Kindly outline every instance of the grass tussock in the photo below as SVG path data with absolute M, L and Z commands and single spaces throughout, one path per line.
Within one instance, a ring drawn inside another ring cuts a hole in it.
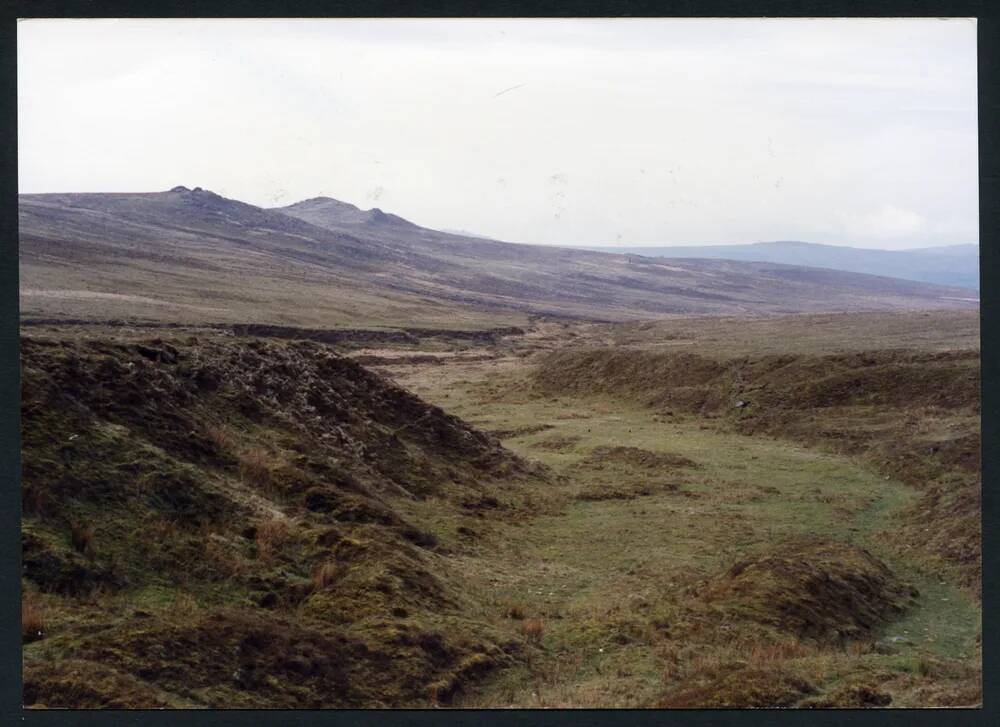
M 512 604 L 504 610 L 504 617 L 508 619 L 521 621 L 526 618 L 527 611 L 526 607 L 520 604 Z
M 601 468 L 608 465 L 615 465 L 622 466 L 660 473 L 674 469 L 690 469 L 697 468 L 698 464 L 689 458 L 678 454 L 663 452 L 656 452 L 632 446 L 600 446 L 592 449 L 590 455 L 580 462 L 590 467 Z
M 24 515 L 37 516 L 43 516 L 52 513 L 54 504 L 52 492 L 45 482 L 34 481 L 22 484 L 22 512 Z
M 87 660 L 70 658 L 43 662 L 32 662 L 25 665 L 23 688 L 23 699 L 25 706 L 31 709 L 158 709 L 189 706 L 187 704 L 172 702 L 139 678 L 119 671 L 110 666 Z
M 90 556 L 93 552 L 93 540 L 94 534 L 92 528 L 79 522 L 73 522 L 70 526 L 70 540 L 73 548 L 79 553 Z
M 205 427 L 205 436 L 218 452 L 226 454 L 230 453 L 236 449 L 236 439 L 232 431 L 228 426 L 220 424 L 211 424 Z
M 237 578 L 244 575 L 248 569 L 247 561 L 232 543 L 214 536 L 208 533 L 203 540 L 205 562 L 209 564 L 211 577 L 215 580 L 223 580 Z
M 312 574 L 312 583 L 315 590 L 320 591 L 327 589 L 336 582 L 342 571 L 341 566 L 334 562 L 326 562 L 317 567 Z
M 765 669 L 750 667 L 737 662 L 717 664 L 699 671 L 696 676 L 682 686 L 667 691 L 658 704 L 659 708 L 678 709 L 725 709 L 784 708 L 791 707 L 804 698 L 817 692 L 817 688 L 811 681 L 796 673 L 773 668 Z
M 23 593 L 21 607 L 21 630 L 23 642 L 28 643 L 43 638 L 45 634 L 46 620 L 44 611 L 36 596 L 30 593 Z
M 918 594 L 914 588 L 897 577 L 885 564 L 863 549 L 834 541 L 803 540 L 782 545 L 763 555 L 737 562 L 725 573 L 709 582 L 699 594 L 702 600 L 734 618 L 771 627 L 800 638 L 841 645 L 854 640 L 869 639 L 874 629 L 902 613 L 912 605 Z
M 771 643 L 758 643 L 751 646 L 746 653 L 746 660 L 752 665 L 759 666 L 813 656 L 817 653 L 816 647 L 809 643 L 796 640 L 785 640 Z
M 269 561 L 273 558 L 275 551 L 279 548 L 288 540 L 290 531 L 287 519 L 278 517 L 273 517 L 256 522 L 254 529 L 254 538 L 257 558 L 262 561 Z
M 577 436 L 551 435 L 532 444 L 533 449 L 557 452 L 567 451 L 572 449 L 579 443 L 581 438 Z
M 239 475 L 243 481 L 256 486 L 268 485 L 272 479 L 272 473 L 277 464 L 266 448 L 260 447 L 250 447 L 240 451 L 237 455 Z
M 520 628 L 521 634 L 530 642 L 537 645 L 541 643 L 545 633 L 545 624 L 543 620 L 536 618 L 522 620 Z
M 203 613 L 203 608 L 196 597 L 194 595 L 182 591 L 175 594 L 165 609 L 165 613 L 167 620 L 177 623 L 191 623 L 198 619 Z

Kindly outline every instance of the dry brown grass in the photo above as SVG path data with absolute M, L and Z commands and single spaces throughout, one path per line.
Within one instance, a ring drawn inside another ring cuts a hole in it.
M 917 671 L 920 676 L 925 678 L 931 676 L 934 671 L 934 664 L 926 657 L 922 655 L 917 664 Z
M 238 456 L 240 478 L 245 482 L 257 485 L 265 485 L 270 483 L 274 464 L 273 460 L 268 451 L 261 447 L 251 447 L 241 451 Z
M 26 515 L 31 515 L 42 516 L 49 513 L 52 508 L 53 500 L 51 492 L 44 483 L 31 482 L 22 484 L 22 512 Z
M 573 449 L 582 438 L 574 435 L 569 436 L 559 435 L 554 435 L 534 443 L 530 446 L 535 449 L 558 452 Z
M 668 689 L 657 706 L 676 709 L 787 708 L 806 697 L 816 694 L 817 690 L 812 681 L 796 670 L 788 671 L 777 665 L 764 668 L 751 667 L 739 662 L 729 662 L 697 672 L 696 678 L 689 679 L 682 684 Z
M 315 569 L 312 576 L 312 580 L 315 590 L 322 590 L 330 586 L 337 578 L 340 574 L 340 568 L 336 563 L 330 562 L 326 562 Z
M 679 674 L 688 675 L 714 671 L 725 668 L 730 665 L 742 661 L 741 654 L 731 649 L 717 647 L 712 650 L 699 651 L 682 660 L 678 667 L 671 675 L 675 677 Z
M 842 647 L 826 645 L 810 640 L 787 639 L 779 641 L 742 638 L 701 650 L 669 641 L 659 645 L 658 652 L 664 662 L 663 681 L 665 688 L 663 706 L 690 708 L 695 707 L 790 707 L 861 707 L 884 706 L 883 696 L 876 695 L 865 698 L 843 694 L 817 696 L 814 687 L 856 672 L 863 659 L 874 651 L 874 642 L 869 640 L 851 641 Z
M 45 615 L 42 606 L 37 601 L 33 595 L 29 593 L 22 594 L 21 613 L 22 640 L 28 642 L 43 638 L 45 631 Z
M 752 665 L 761 665 L 813 656 L 818 652 L 816 646 L 803 641 L 784 641 L 775 643 L 763 643 L 752 646 L 746 653 L 746 660 Z
M 918 592 L 904 581 L 883 562 L 864 549 L 837 541 L 814 538 L 802 538 L 783 543 L 734 565 L 708 582 L 702 596 L 705 602 L 721 608 L 726 617 L 738 618 L 746 628 L 754 624 L 767 628 L 777 628 L 804 641 L 817 641 L 829 645 L 857 640 L 870 640 L 874 626 L 892 619 L 907 610 L 914 602 Z M 794 649 L 799 647 L 768 646 L 765 650 Z M 745 616 L 739 614 L 749 606 Z
M 150 539 L 160 543 L 166 542 L 173 539 L 177 536 L 178 528 L 178 524 L 174 519 L 158 518 L 150 521 L 144 525 L 144 529 Z
M 180 591 L 166 609 L 167 613 L 171 620 L 188 623 L 192 622 L 201 614 L 202 608 L 196 599 L 192 595 Z
M 82 554 L 91 555 L 93 550 L 93 529 L 79 522 L 73 522 L 70 526 L 71 543 L 74 549 Z
M 505 618 L 515 620 L 523 620 L 526 616 L 526 608 L 520 604 L 513 604 L 508 607 L 505 612 Z
M 66 656 L 58 659 L 39 659 L 25 663 L 23 687 L 23 700 L 26 708 L 47 710 L 62 709 L 85 710 L 100 710 L 115 709 L 120 710 L 176 708 L 187 706 L 183 700 L 164 701 L 164 693 L 135 676 L 121 672 L 111 666 L 92 661 Z
M 653 346 L 669 340 L 697 342 L 698 352 L 724 359 L 739 356 L 776 354 L 831 353 L 869 349 L 876 339 L 883 348 L 919 348 L 923 350 L 946 350 L 978 347 L 980 339 L 978 311 L 918 311 L 917 312 L 787 315 L 755 317 L 687 317 L 650 323 L 611 324 L 597 328 L 591 334 L 597 338 L 609 335 L 617 346 Z
M 540 619 L 525 619 L 521 625 L 521 634 L 529 641 L 536 644 L 540 644 L 544 635 L 545 629 L 544 622 Z
M 873 653 L 875 649 L 875 641 L 866 640 L 861 640 L 857 641 L 853 641 L 846 644 L 844 649 L 845 653 L 851 656 L 858 657 L 867 654 Z
M 106 583 L 100 582 L 91 585 L 77 596 L 78 603 L 92 608 L 108 610 L 115 598 L 115 588 Z
M 273 556 L 274 550 L 279 547 L 288 539 L 289 529 L 287 519 L 275 517 L 260 521 L 256 524 L 254 536 L 258 560 L 269 561 Z
M 674 640 L 660 640 L 657 644 L 657 652 L 665 667 L 663 675 L 666 682 L 687 677 L 694 674 L 712 672 L 738 665 L 760 670 L 775 668 L 787 669 L 791 666 L 790 662 L 797 662 L 809 670 L 819 663 L 844 658 L 854 658 L 872 651 L 874 643 L 866 641 L 849 642 L 842 648 L 821 644 L 812 640 L 792 638 L 776 641 L 766 635 L 749 633 L 735 640 L 718 640 L 702 650 L 693 650 Z M 703 637 L 712 638 L 711 633 L 703 632 Z
M 226 425 L 218 425 L 212 424 L 205 427 L 205 435 L 218 451 L 224 453 L 231 452 L 234 448 L 235 441 L 231 431 Z
M 218 577 L 227 578 L 238 577 L 247 571 L 247 563 L 233 547 L 211 536 L 204 538 L 204 553 L 206 561 L 210 564 Z

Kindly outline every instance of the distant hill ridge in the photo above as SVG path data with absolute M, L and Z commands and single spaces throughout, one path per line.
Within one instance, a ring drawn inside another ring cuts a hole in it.
M 106 319 L 124 317 L 173 322 L 246 323 L 324 327 L 381 325 L 474 328 L 522 324 L 532 315 L 608 321 L 680 315 L 718 315 L 976 307 L 978 301 L 970 290 L 813 267 L 719 259 L 662 260 L 644 255 L 607 254 L 599 251 L 509 243 L 428 229 L 378 209 L 366 210 L 328 197 L 317 197 L 280 208 L 262 208 L 197 188 L 177 187 L 161 193 L 28 194 L 19 196 L 21 313 L 28 317 Z
M 285 207 L 275 208 L 276 210 L 309 222 L 316 220 L 337 220 L 340 224 L 351 225 L 389 225 L 413 228 L 418 228 L 415 224 L 396 215 L 386 213 L 376 207 L 369 210 L 363 210 L 352 204 L 331 198 L 322 196 L 301 201 Z
M 936 284 L 979 290 L 979 244 L 963 244 L 901 250 L 872 249 L 794 241 L 773 241 L 732 245 L 641 247 L 616 248 L 610 247 L 588 248 L 609 252 L 617 252 L 655 257 L 724 259 L 809 266 L 893 277 Z

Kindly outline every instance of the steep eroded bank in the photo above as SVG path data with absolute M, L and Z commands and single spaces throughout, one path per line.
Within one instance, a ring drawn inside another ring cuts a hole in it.
M 317 343 L 207 339 L 115 341 L 24 337 L 22 343 L 23 548 L 26 625 L 25 700 L 30 706 L 105 706 L 325 707 L 423 705 L 448 698 L 468 681 L 516 659 L 521 645 L 470 617 L 469 596 L 448 560 L 461 538 L 453 533 L 436 534 L 400 514 L 399 502 L 416 502 L 462 514 L 463 503 L 493 498 L 517 508 L 527 484 L 544 488 L 546 475 L 467 424 Z

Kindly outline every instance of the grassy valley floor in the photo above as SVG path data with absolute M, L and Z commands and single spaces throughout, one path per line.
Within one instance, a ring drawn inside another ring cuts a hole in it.
M 943 313 L 669 321 L 621 326 L 534 321 L 526 333 L 462 340 L 322 344 L 179 330 L 155 331 L 38 326 L 23 342 L 25 617 L 26 702 L 37 707 L 346 707 L 807 708 L 968 707 L 982 704 L 978 522 L 977 325 L 975 317 Z M 792 335 L 787 355 L 777 353 L 776 331 Z
M 545 463 L 561 476 L 538 500 L 539 516 L 495 529 L 480 553 L 463 558 L 465 576 L 478 586 L 491 611 L 482 615 L 500 627 L 534 636 L 527 663 L 505 671 L 458 698 L 458 707 L 647 707 L 662 703 L 663 695 L 721 669 L 777 685 L 789 675 L 802 681 L 787 706 L 965 706 L 979 701 L 978 637 L 981 632 L 981 606 L 967 591 L 885 546 L 880 536 L 919 500 L 917 490 L 873 472 L 854 458 L 812 450 L 778 439 L 727 432 L 698 416 L 666 416 L 605 397 L 537 397 L 525 393 L 516 364 L 500 375 L 495 364 L 475 363 L 464 367 L 396 370 L 396 377 L 421 397 L 438 403 L 482 429 L 497 432 L 506 447 L 525 457 Z M 691 586 L 755 555 L 772 552 L 801 539 L 850 543 L 877 555 L 920 594 L 902 616 L 876 628 L 863 644 L 818 647 L 793 640 L 791 647 L 753 646 L 754 636 L 687 633 L 675 639 L 655 627 L 658 618 L 683 620 Z M 705 706 L 725 706 L 734 689 L 718 677 L 704 696 Z

